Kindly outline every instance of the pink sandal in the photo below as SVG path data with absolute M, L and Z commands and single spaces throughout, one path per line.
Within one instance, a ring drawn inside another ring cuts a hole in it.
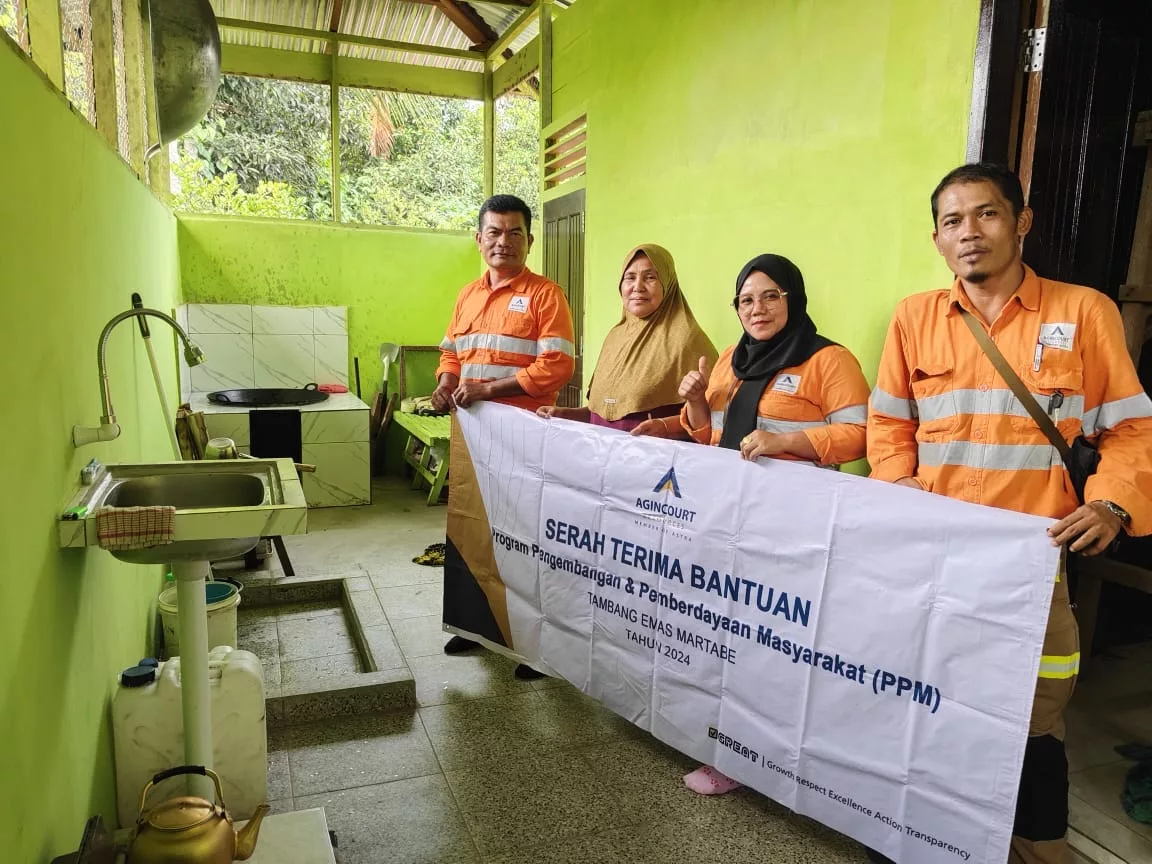
M 693 791 L 702 795 L 722 795 L 742 787 L 741 783 L 723 774 L 713 767 L 709 766 L 703 766 L 684 776 L 683 780 L 686 786 Z

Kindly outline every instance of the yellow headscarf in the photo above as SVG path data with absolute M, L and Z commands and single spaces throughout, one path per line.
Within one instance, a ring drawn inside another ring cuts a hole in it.
M 684 375 L 697 367 L 700 356 L 706 357 L 711 367 L 719 356 L 711 341 L 697 323 L 680 289 L 672 257 L 666 249 L 654 244 L 643 244 L 630 251 L 624 261 L 622 274 L 639 254 L 647 255 L 657 270 L 664 292 L 660 306 L 647 318 L 640 318 L 624 310 L 620 321 L 606 336 L 590 386 L 588 408 L 607 420 L 616 420 L 627 415 L 681 402 L 678 391 Z

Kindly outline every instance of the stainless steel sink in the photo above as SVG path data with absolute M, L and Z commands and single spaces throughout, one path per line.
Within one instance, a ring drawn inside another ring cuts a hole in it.
M 124 480 L 114 484 L 102 502 L 106 506 L 126 507 L 143 506 L 173 506 L 179 509 L 197 509 L 221 507 L 248 507 L 261 505 L 267 497 L 264 484 L 254 475 L 200 472 L 193 474 L 165 474 Z
M 107 550 L 117 558 L 130 563 L 164 563 L 219 560 L 239 556 L 253 548 L 261 537 L 306 532 L 306 502 L 291 459 L 270 460 L 233 460 L 105 466 L 91 487 L 82 488 L 69 504 L 86 506 L 88 513 L 82 520 L 59 520 L 62 547 L 99 546 L 95 514 L 100 507 L 170 506 L 175 508 L 174 542 L 144 549 Z

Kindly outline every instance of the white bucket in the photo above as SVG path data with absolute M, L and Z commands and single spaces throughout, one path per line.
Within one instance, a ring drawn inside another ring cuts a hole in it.
M 223 645 L 235 648 L 237 641 L 237 608 L 240 602 L 240 593 L 236 586 L 228 582 L 207 582 L 205 587 L 212 585 L 229 585 L 233 590 L 226 598 L 207 604 L 208 650 Z M 179 655 L 179 640 L 177 586 L 172 585 L 160 593 L 158 601 L 162 622 L 165 646 L 169 657 Z

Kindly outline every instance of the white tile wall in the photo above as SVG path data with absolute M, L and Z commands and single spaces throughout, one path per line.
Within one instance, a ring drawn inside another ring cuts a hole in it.
M 255 386 L 259 388 L 298 388 L 316 381 L 314 337 L 310 335 L 258 335 L 252 335 L 255 366 Z
M 328 335 L 347 335 L 347 307 L 314 307 L 314 333 Z
M 249 418 L 247 413 L 207 413 L 205 417 L 206 430 L 210 438 L 224 437 L 231 438 L 238 447 L 247 447 L 250 443 Z
M 316 465 L 316 472 L 302 474 L 304 492 L 308 505 L 314 507 L 335 506 L 370 503 L 371 489 L 370 445 L 367 441 L 354 443 L 305 444 L 302 449 L 303 462 Z
M 348 341 L 346 335 L 315 335 L 314 339 L 316 363 L 315 374 L 317 383 L 338 383 L 348 385 Z
M 190 371 L 191 391 L 202 392 L 236 388 L 250 388 L 254 386 L 254 368 L 252 338 L 251 334 L 203 334 L 195 333 L 189 335 L 202 350 L 205 358 L 202 364 L 192 367 Z
M 311 335 L 315 332 L 314 321 L 314 312 L 312 307 L 269 306 L 251 306 L 252 334 L 291 335 Z
M 252 307 L 238 304 L 187 304 L 189 332 L 208 334 L 243 334 L 252 332 Z
M 349 410 L 351 411 L 302 412 L 302 444 L 365 442 L 369 440 L 369 412 L 365 410 Z
M 309 383 L 348 383 L 347 307 L 252 306 L 239 304 L 188 304 L 178 309 L 179 320 L 186 320 L 189 336 L 205 351 L 206 361 L 202 366 L 189 368 L 181 361 L 181 392 L 185 396 L 222 389 L 260 387 L 300 387 Z

